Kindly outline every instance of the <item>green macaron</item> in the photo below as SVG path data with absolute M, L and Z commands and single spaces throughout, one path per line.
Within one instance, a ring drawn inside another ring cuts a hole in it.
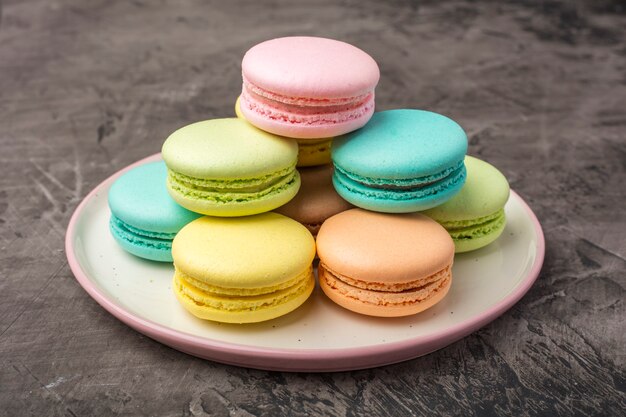
M 505 228 L 506 220 L 504 207 L 509 197 L 510 190 L 508 182 L 502 173 L 492 165 L 474 157 L 466 156 L 465 163 L 467 174 L 467 179 L 460 192 L 443 204 L 422 212 L 440 223 L 450 234 L 455 244 L 455 253 L 467 252 L 481 248 L 491 243 L 497 239 Z
M 296 195 L 300 185 L 300 177 L 295 168 L 298 154 L 298 147 L 295 140 L 276 136 L 256 128 L 244 121 L 236 118 L 228 118 L 203 121 L 186 126 L 172 133 L 165 142 L 162 149 L 162 155 L 168 169 L 167 188 L 173 199 L 188 210 L 207 215 L 226 217 L 251 215 L 270 211 L 286 203 Z

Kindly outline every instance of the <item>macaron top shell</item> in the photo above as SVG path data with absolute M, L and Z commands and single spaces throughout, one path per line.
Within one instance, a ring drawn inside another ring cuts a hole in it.
M 276 213 L 264 213 L 258 215 L 232 218 L 204 217 L 191 222 L 178 233 L 173 242 L 172 253 L 175 265 L 181 272 L 198 280 L 207 279 L 212 285 L 230 288 L 249 288 L 268 287 L 285 282 L 309 268 L 315 256 L 315 242 L 310 232 L 303 226 L 294 220 Z
M 334 163 L 343 169 L 360 176 L 387 179 L 403 179 L 421 177 L 439 173 L 446 167 L 451 167 L 456 163 L 462 161 L 467 149 L 467 137 L 462 128 L 454 121 L 442 115 L 428 111 L 405 109 L 378 112 L 373 115 L 368 124 L 359 130 L 336 138 L 333 143 L 331 154 Z
M 185 175 L 197 178 L 220 179 L 255 178 L 295 166 L 299 149 L 295 140 L 276 136 L 256 128 L 242 119 L 226 118 L 203 121 L 182 127 L 170 135 L 163 145 L 162 154 L 168 168 Z
M 460 192 L 443 204 L 425 211 L 424 214 L 443 222 L 469 220 L 487 216 L 494 213 L 503 208 L 509 197 L 510 190 L 508 182 L 504 176 L 497 168 L 486 162 L 471 156 L 466 156 L 465 161 L 467 172 L 467 179 Z
M 387 284 L 412 282 L 417 278 L 428 276 L 441 271 L 452 263 L 454 254 L 454 244 L 447 231 L 432 219 L 417 213 L 399 214 L 393 215 L 368 211 L 358 208 L 345 211 L 330 218 L 322 225 L 317 237 L 317 248 L 320 259 L 327 267 L 337 273 L 357 280 Z
M 170 197 L 165 186 L 167 174 L 167 169 L 163 161 L 158 161 L 139 166 L 125 173 L 114 182 L 108 193 L 108 203 L 113 215 L 125 223 L 138 229 L 152 232 L 165 233 L 177 233 L 184 225 L 201 216 L 180 206 Z
M 275 210 L 280 213 L 306 224 L 313 224 L 324 220 L 332 215 L 348 209 L 352 207 L 352 205 L 340 197 L 332 186 L 332 175 L 333 169 L 331 165 L 323 165 L 321 166 L 299 169 L 301 180 L 301 186 L 296 197 L 286 204 Z
M 260 43 L 248 50 L 242 61 L 243 78 L 263 89 L 286 96 L 322 99 L 352 97 L 370 92 L 376 85 L 380 76 L 378 66 L 371 56 L 355 46 L 339 41 L 325 38 L 300 36 L 273 39 Z

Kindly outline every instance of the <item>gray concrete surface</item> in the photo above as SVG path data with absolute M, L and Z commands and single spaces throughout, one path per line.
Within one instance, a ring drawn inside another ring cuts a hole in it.
M 626 407 L 625 335 L 626 233 L 626 9 L 621 1 L 483 1 L 417 2 L 395 1 L 275 1 L 267 2 L 3 0 L 0 9 L 0 416 L 116 416 L 439 415 L 446 416 L 623 415 Z M 196 359 L 152 341 L 115 320 L 84 292 L 69 270 L 63 248 L 64 233 L 71 213 L 87 192 L 112 173 L 134 161 L 158 151 L 165 137 L 178 127 L 202 119 L 231 115 L 240 86 L 240 61 L 245 50 L 261 40 L 292 34 L 320 35 L 352 42 L 369 52 L 380 63 L 382 77 L 377 93 L 377 108 L 417 107 L 447 114 L 464 126 L 470 139 L 470 152 L 496 164 L 537 213 L 546 233 L 547 249 L 543 271 L 531 291 L 509 312 L 471 336 L 426 357 L 378 369 L 332 374 L 291 374 L 243 369 Z

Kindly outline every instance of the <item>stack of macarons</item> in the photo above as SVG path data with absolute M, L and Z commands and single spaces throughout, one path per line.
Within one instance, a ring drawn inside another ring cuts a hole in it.
M 335 40 L 311 37 L 286 37 L 259 43 L 245 54 L 242 64 L 243 89 L 235 104 L 236 118 L 205 120 L 178 129 L 167 138 L 162 149 L 163 162 L 144 165 L 123 174 L 110 189 L 111 233 L 123 249 L 141 258 L 174 263 L 173 290 L 181 305 L 198 318 L 220 322 L 249 323 L 272 319 L 291 312 L 305 302 L 315 287 L 313 260 L 319 255 L 319 284 L 324 293 L 339 306 L 364 315 L 391 317 L 415 314 L 443 300 L 451 285 L 454 253 L 477 249 L 494 241 L 505 227 L 504 207 L 509 191 L 507 180 L 493 166 L 467 155 L 467 138 L 462 128 L 449 118 L 429 111 L 401 109 L 374 113 L 375 89 L 379 79 L 378 65 L 367 53 L 349 44 Z
M 487 163 L 466 155 L 467 135 L 457 123 L 440 114 L 419 110 L 398 109 L 375 113 L 368 124 L 361 129 L 335 138 L 331 154 L 334 167 L 333 183 L 340 196 L 359 208 L 333 216 L 322 225 L 317 238 L 317 249 L 320 260 L 319 271 L 320 286 L 329 298 L 349 310 L 375 316 L 402 316 L 416 313 L 432 306 L 444 298 L 451 285 L 451 270 L 455 254 L 486 246 L 499 236 L 505 226 L 504 207 L 509 195 L 508 183 L 499 171 Z
M 278 211 L 306 225 L 315 236 L 322 223 L 329 217 L 353 206 L 338 195 L 332 185 L 331 145 L 335 137 L 354 131 L 364 126 L 374 114 L 375 91 L 380 75 L 378 65 L 370 55 L 355 46 L 335 40 L 315 37 L 286 37 L 265 41 L 253 47 L 244 55 L 242 63 L 242 91 L 235 105 L 236 115 L 260 129 L 284 137 L 295 139 L 298 145 L 298 168 L 302 178 L 302 190 L 294 200 Z

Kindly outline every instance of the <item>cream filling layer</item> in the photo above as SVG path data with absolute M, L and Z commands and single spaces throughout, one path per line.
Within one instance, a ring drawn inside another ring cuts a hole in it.
M 372 90 L 360 95 L 338 98 L 316 98 L 292 96 L 286 96 L 271 92 L 256 85 L 243 76 L 243 86 L 244 90 L 263 98 L 273 101 L 298 107 L 328 107 L 342 105 L 352 105 L 359 102 L 364 102 L 368 96 L 372 93 Z
M 284 122 L 310 125 L 342 123 L 357 119 L 374 110 L 374 90 L 362 95 L 352 97 L 328 99 L 319 99 L 282 96 L 262 89 L 252 84 L 244 78 L 244 82 L 241 97 L 241 104 L 249 110 L 267 118 Z
M 504 209 L 501 209 L 490 215 L 470 220 L 461 221 L 439 222 L 449 233 L 454 240 L 466 240 L 484 236 L 501 229 L 506 225 L 506 219 Z
M 297 178 L 298 174 L 295 168 L 280 177 L 268 176 L 264 182 L 254 179 L 249 182 L 235 183 L 235 181 L 230 181 L 220 186 L 218 180 L 208 180 L 190 177 L 168 170 L 167 182 L 171 189 L 180 194 L 188 197 L 213 201 L 219 203 L 242 202 L 259 199 L 268 195 L 278 193 L 290 186 Z
M 358 286 L 353 285 L 343 280 L 344 277 L 331 271 L 321 262 L 319 268 L 321 272 L 320 277 L 324 280 L 326 285 L 346 297 L 366 303 L 374 305 L 403 305 L 412 304 L 426 300 L 432 297 L 438 292 L 446 288 L 451 280 L 451 265 L 425 279 L 412 281 L 416 283 L 424 283 L 416 287 L 406 288 L 401 291 L 390 291 L 391 286 L 378 283 L 374 285 L 386 288 L 386 290 L 380 290 L 366 289 L 367 285 L 362 284 Z M 348 280 L 353 283 L 359 282 L 353 279 Z
M 232 287 L 223 287 L 214 285 L 198 279 L 184 273 L 178 268 L 176 268 L 175 273 L 179 278 L 179 279 L 187 284 L 205 292 L 209 293 L 235 297 L 260 295 L 267 294 L 285 289 L 297 285 L 298 282 L 305 280 L 308 276 L 312 274 L 312 266 L 311 266 L 292 278 L 286 281 L 273 286 L 252 288 Z
M 246 192 L 255 192 L 265 189 L 291 174 L 293 174 L 296 168 L 296 163 L 292 165 L 272 173 L 257 177 L 237 179 L 217 179 L 193 177 L 168 169 L 168 175 L 176 182 L 187 185 L 188 187 L 206 191 Z
M 223 311 L 252 311 L 269 308 L 283 304 L 297 297 L 313 285 L 314 278 L 312 268 L 307 268 L 305 275 L 300 275 L 303 279 L 288 287 L 268 293 L 255 295 L 226 295 L 209 292 L 206 292 L 188 282 L 176 271 L 174 277 L 174 283 L 179 293 L 198 306 L 211 308 Z

